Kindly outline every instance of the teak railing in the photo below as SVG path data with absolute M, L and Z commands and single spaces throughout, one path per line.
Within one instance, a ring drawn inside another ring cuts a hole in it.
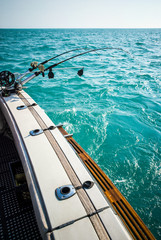
M 92 174 L 97 181 L 99 185 L 102 189 L 105 195 L 110 202 L 113 207 L 118 215 L 120 216 L 122 220 L 134 239 L 146 239 L 150 240 L 155 239 L 151 232 L 150 231 L 146 226 L 138 215 L 128 202 L 107 176 L 101 169 L 84 150 L 73 138 L 70 134 L 67 138 L 68 141 L 72 146 L 73 147 L 80 158 Z M 68 135 L 68 133 L 64 130 L 62 126 L 59 127 L 60 132 L 64 135 Z

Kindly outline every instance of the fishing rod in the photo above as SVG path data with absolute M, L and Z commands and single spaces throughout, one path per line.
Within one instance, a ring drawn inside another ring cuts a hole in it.
M 45 74 L 45 71 L 49 70 L 48 77 L 50 78 L 54 78 L 54 72 L 53 74 L 52 69 L 63 63 L 72 59 L 80 56 L 83 55 L 93 52 L 96 52 L 102 50 L 116 50 L 124 52 L 127 54 L 132 55 L 129 52 L 121 48 L 107 47 L 102 48 L 92 49 L 78 54 L 61 61 L 57 63 L 53 64 L 50 66 L 46 68 L 45 68 L 43 64 L 42 63 L 39 67 L 39 71 L 38 72 L 34 72 L 34 74 L 22 81 L 21 84 L 23 85 L 30 81 L 32 79 L 40 75 L 41 73 L 44 78 Z M 78 75 L 81 76 L 83 73 L 83 67 L 82 69 L 78 71 Z
M 44 72 L 48 70 L 49 70 L 50 73 L 52 71 L 52 67 L 53 68 L 67 61 L 82 55 L 89 53 L 98 51 L 103 50 L 109 49 L 110 50 L 117 50 L 122 51 L 128 54 L 130 54 L 129 52 L 124 50 L 121 48 L 105 47 L 104 48 L 92 49 L 85 52 L 81 53 L 78 54 L 68 58 L 52 65 L 46 68 L 45 69 L 42 65 L 39 72 L 35 72 L 36 76 L 37 76 L 42 73 L 43 77 L 44 76 Z

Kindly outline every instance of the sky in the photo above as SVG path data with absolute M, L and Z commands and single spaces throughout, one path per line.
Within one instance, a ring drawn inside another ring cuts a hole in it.
M 161 0 L 0 0 L 0 7 L 1 11 L 0 16 L 0 28 L 161 28 Z

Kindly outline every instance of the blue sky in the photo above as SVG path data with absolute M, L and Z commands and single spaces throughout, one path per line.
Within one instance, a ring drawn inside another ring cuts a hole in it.
M 0 0 L 1 11 L 0 18 L 0 28 L 161 28 L 161 0 L 78 0 L 9 0 Z

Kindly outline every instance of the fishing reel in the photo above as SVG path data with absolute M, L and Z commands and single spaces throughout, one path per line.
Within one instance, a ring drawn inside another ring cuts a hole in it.
M 54 78 L 54 73 L 52 72 L 52 68 L 49 69 L 48 77 L 49 79 Z
M 8 71 L 4 71 L 0 72 L 0 87 L 3 88 L 7 88 L 11 86 L 15 83 L 15 75 L 12 73 Z
M 79 70 L 78 70 L 77 74 L 78 76 L 82 76 L 84 72 L 84 68 L 83 68 Z

